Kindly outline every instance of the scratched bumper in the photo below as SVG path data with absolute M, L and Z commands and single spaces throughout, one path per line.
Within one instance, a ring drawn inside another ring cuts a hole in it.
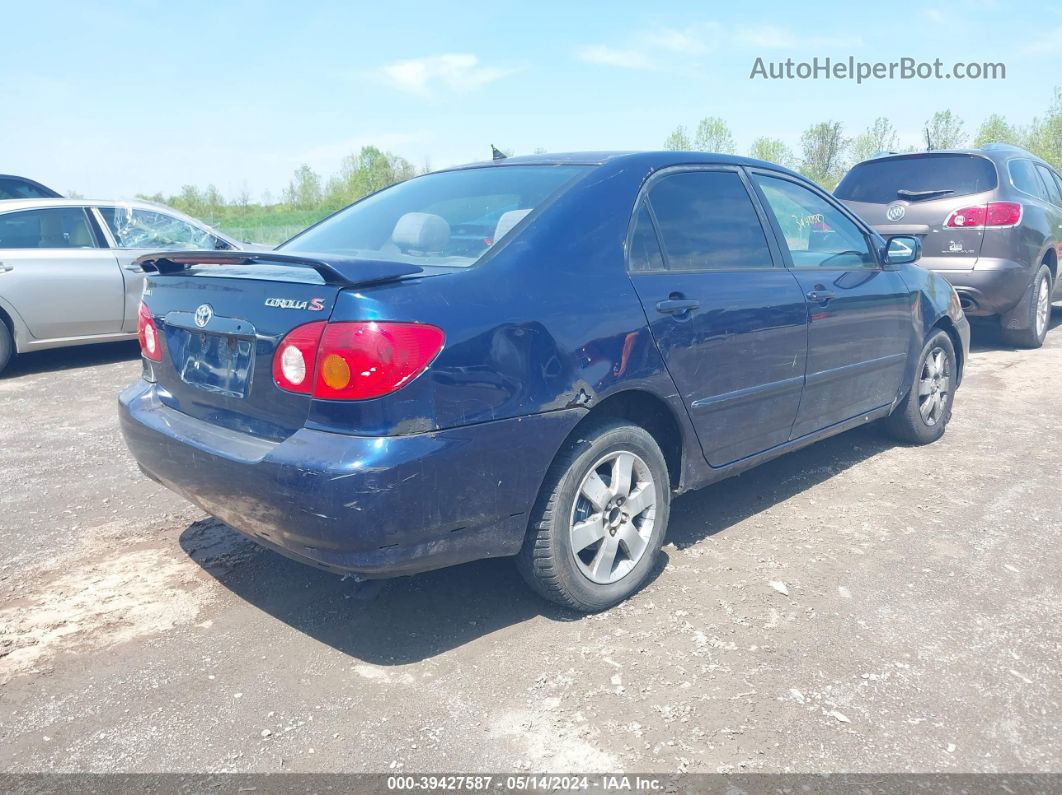
M 532 505 L 546 470 L 564 438 L 582 415 L 577 409 L 480 424 L 435 433 L 393 437 L 359 437 L 302 429 L 279 444 L 207 423 L 162 405 L 150 384 L 139 380 L 120 395 L 121 428 L 127 444 L 143 472 L 240 532 L 290 557 L 325 568 L 379 577 L 407 574 L 487 557 L 513 555 L 520 549 Z

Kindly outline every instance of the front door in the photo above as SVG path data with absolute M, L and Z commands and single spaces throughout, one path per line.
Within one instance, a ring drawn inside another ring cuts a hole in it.
M 804 295 L 809 314 L 807 371 L 802 402 L 791 435 L 795 439 L 891 403 L 899 390 L 913 338 L 912 295 L 897 272 L 882 269 L 868 233 L 822 193 L 780 175 L 754 171 L 753 178 L 775 222 L 775 232 Z
M 800 286 L 780 261 L 776 247 L 770 241 L 743 174 L 732 168 L 706 168 L 662 172 L 651 184 L 639 208 L 629 247 L 629 269 L 655 339 L 695 426 L 706 460 L 719 467 L 786 442 L 800 402 L 805 366 L 807 312 Z
M 82 207 L 49 207 L 0 214 L 0 291 L 25 323 L 33 337 L 39 340 L 110 334 L 122 332 L 124 313 L 124 292 L 122 275 L 113 251 L 100 247 L 99 238 Z

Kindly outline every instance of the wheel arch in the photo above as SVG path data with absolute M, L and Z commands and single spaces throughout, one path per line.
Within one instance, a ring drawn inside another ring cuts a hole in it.
M 682 484 L 685 446 L 681 423 L 671 406 L 655 393 L 641 389 L 629 389 L 614 393 L 591 407 L 566 437 L 559 450 L 564 450 L 588 425 L 611 419 L 626 420 L 643 428 L 653 436 L 664 455 L 672 490 L 678 490 Z
M 961 383 L 966 362 L 961 338 L 956 327 L 949 316 L 944 315 L 935 322 L 927 335 L 927 339 L 931 335 L 937 330 L 943 330 L 949 337 L 952 343 L 956 358 L 956 361 L 959 372 L 959 382 Z

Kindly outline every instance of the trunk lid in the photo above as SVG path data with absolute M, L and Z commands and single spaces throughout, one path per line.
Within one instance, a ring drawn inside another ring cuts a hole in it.
M 391 281 L 422 272 L 416 265 L 338 258 L 296 257 L 268 252 L 218 255 L 216 251 L 144 256 L 138 262 L 148 274 L 143 299 L 158 328 L 163 350 L 161 363 L 145 360 L 146 376 L 157 383 L 159 399 L 169 407 L 212 424 L 279 442 L 305 425 L 312 397 L 280 390 L 272 379 L 273 356 L 281 340 L 295 327 L 330 318 L 338 294 L 345 289 Z

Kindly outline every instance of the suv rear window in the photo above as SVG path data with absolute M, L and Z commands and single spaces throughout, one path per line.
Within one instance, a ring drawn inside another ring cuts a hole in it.
M 857 164 L 848 172 L 835 191 L 835 196 L 843 200 L 872 203 L 887 203 L 902 199 L 912 200 L 941 198 L 978 193 L 995 189 L 998 183 L 995 166 L 990 160 L 976 155 L 934 153 L 882 158 Z

